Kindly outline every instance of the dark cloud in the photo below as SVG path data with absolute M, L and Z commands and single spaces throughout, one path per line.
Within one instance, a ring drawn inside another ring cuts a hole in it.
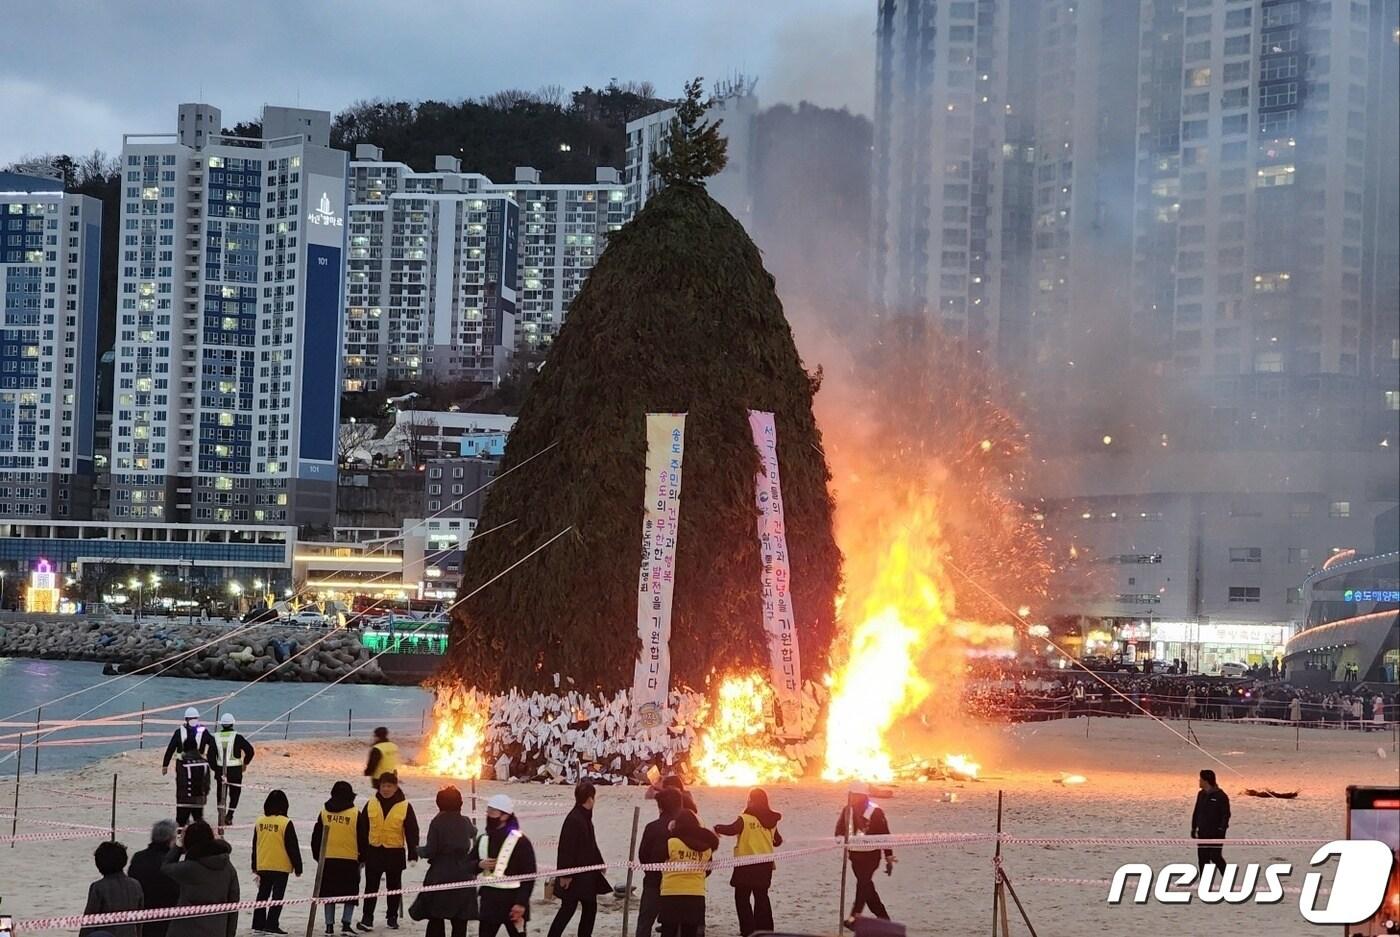
M 202 99 L 221 107 L 228 122 L 254 117 L 265 102 L 338 110 L 361 98 L 458 99 L 506 88 L 557 84 L 568 88 L 604 84 L 612 77 L 652 81 L 664 93 L 696 74 L 717 77 L 739 70 L 758 75 L 764 103 L 803 100 L 867 110 L 873 50 L 868 23 L 875 14 L 867 0 L 813 0 L 809 2 L 718 0 L 692 5 L 668 0 L 541 0 L 527 6 L 505 0 L 418 0 L 402 4 L 385 0 L 248 0 L 220 5 L 148 0 L 114 3 L 50 0 L 12 8 L 0 37 L 0 164 L 32 152 L 118 150 L 122 132 L 169 132 L 178 102 Z

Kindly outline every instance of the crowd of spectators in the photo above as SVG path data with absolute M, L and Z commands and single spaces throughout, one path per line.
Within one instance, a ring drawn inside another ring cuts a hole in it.
M 1013 678 L 973 682 L 965 689 L 964 706 L 970 712 L 991 719 L 1010 721 L 1042 721 L 1079 716 L 1155 716 L 1174 719 L 1224 720 L 1259 719 L 1321 727 L 1370 730 L 1385 729 L 1400 716 L 1400 695 L 1392 685 L 1373 687 L 1360 683 L 1340 689 L 1314 689 L 1294 686 L 1262 667 L 1252 675 L 1237 679 L 1173 674 L 1148 675 L 1112 673 Z

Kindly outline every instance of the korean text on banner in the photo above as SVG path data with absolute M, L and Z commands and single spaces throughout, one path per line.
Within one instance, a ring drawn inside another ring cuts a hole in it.
M 635 667 L 631 702 L 635 725 L 643 730 L 661 727 L 669 693 L 670 659 L 669 649 L 684 447 L 685 413 L 650 413 L 646 415 L 647 437 L 646 469 L 637 616 L 637 626 L 641 647 Z
M 791 595 L 791 573 L 786 541 L 784 513 L 778 462 L 776 430 L 773 412 L 749 411 L 749 422 L 761 465 L 756 480 L 757 525 L 762 569 L 761 590 L 763 623 L 769 646 L 773 685 L 776 697 L 781 733 L 790 737 L 799 735 L 801 725 L 801 672 L 799 647 Z

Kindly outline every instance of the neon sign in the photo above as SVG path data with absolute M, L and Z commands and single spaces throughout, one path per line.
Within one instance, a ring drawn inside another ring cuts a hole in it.
M 1346 590 L 1343 594 L 1343 601 L 1350 602 L 1400 603 L 1400 590 Z

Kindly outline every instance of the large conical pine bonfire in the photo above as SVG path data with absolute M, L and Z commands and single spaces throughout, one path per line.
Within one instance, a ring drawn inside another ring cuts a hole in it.
M 668 184 L 609 243 L 573 304 L 510 434 L 499 481 L 491 486 L 478 529 L 487 532 L 469 544 L 451 646 L 443 680 L 493 692 L 520 689 L 611 691 L 630 685 L 639 645 L 636 623 L 648 412 L 687 412 L 671 640 L 672 686 L 703 689 L 710 674 L 769 666 L 760 608 L 761 570 L 756 526 L 755 475 L 759 465 L 746 410 L 775 412 L 794 602 L 805 679 L 820 678 L 832 639 L 841 560 L 833 534 L 828 470 L 811 404 L 818 382 L 804 370 L 772 281 L 744 228 L 704 190 L 703 179 L 724 165 L 724 140 L 703 117 L 698 81 L 691 84 L 671 129 L 670 155 L 653 163 Z M 512 564 L 568 527 L 569 533 L 502 576 Z

